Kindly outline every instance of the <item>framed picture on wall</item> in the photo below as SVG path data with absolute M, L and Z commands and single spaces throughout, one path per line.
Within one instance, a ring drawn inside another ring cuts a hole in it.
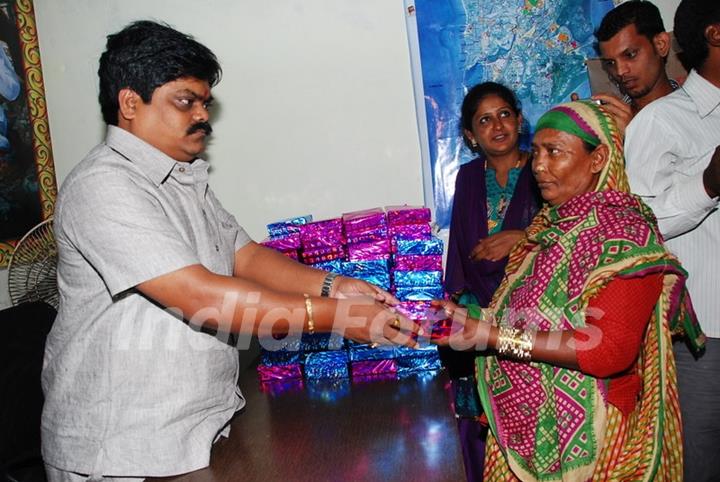
M 14 247 L 27 231 L 52 215 L 57 191 L 38 42 L 38 38 L 32 0 L 0 0 L 0 267 L 6 266 Z

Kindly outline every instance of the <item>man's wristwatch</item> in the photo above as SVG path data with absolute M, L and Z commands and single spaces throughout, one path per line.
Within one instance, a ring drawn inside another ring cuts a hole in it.
M 334 281 L 338 274 L 333 272 L 329 272 L 325 277 L 322 284 L 321 291 L 321 297 L 329 297 L 332 286 Z

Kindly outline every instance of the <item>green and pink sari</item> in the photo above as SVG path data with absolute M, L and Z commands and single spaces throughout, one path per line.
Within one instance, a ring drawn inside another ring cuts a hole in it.
M 528 229 L 528 239 L 511 253 L 506 274 L 490 306 L 500 324 L 543 331 L 569 330 L 586 326 L 586 320 L 599 314 L 587 313 L 588 301 L 613 279 L 641 277 L 653 273 L 664 273 L 664 286 L 648 325 L 635 369 L 643 384 L 635 410 L 627 418 L 606 400 L 608 380 L 594 378 L 578 371 L 535 362 L 525 363 L 494 357 L 477 358 L 479 393 L 491 427 L 486 456 L 485 481 L 682 480 L 682 443 L 674 361 L 670 335 L 684 333 L 696 347 L 705 340 L 697 324 L 684 285 L 686 273 L 664 246 L 651 210 L 629 192 L 619 134 L 610 116 L 594 103 L 580 101 L 557 106 L 540 119 L 536 129 L 553 128 L 574 134 L 594 146 L 605 143 L 611 152 L 595 191 L 579 195 L 560 206 L 543 208 Z

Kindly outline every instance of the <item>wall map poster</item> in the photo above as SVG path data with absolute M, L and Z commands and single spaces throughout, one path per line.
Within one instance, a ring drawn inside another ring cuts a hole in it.
M 424 175 L 431 175 L 436 219 L 441 228 L 449 226 L 455 178 L 459 166 L 471 160 L 472 153 L 463 145 L 459 123 L 460 107 L 464 96 L 469 88 L 481 82 L 490 80 L 505 84 L 513 90 L 521 101 L 525 122 L 524 131 L 528 133 L 540 115 L 552 105 L 568 100 L 571 93 L 576 92 L 582 97 L 590 96 L 584 60 L 596 56 L 594 32 L 606 12 L 613 8 L 613 0 L 416 0 L 406 1 L 411 49 L 419 50 L 419 68 L 415 67 L 415 78 L 420 71 L 422 79 L 415 79 L 416 96 L 422 93 L 426 118 L 418 120 L 427 124 L 427 152 L 430 168 Z

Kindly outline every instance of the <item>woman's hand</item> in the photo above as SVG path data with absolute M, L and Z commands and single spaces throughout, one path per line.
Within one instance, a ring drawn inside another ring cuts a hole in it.
M 392 306 L 398 305 L 399 301 L 392 294 L 374 285 L 362 280 L 354 278 L 342 276 L 335 277 L 330 293 L 330 297 L 334 298 L 343 299 L 360 296 L 369 296 L 382 303 Z
M 470 254 L 470 259 L 476 263 L 484 259 L 491 261 L 498 261 L 508 256 L 513 247 L 524 237 L 524 231 L 520 230 L 505 230 L 489 236 L 479 241 Z
M 338 299 L 336 314 L 332 330 L 344 337 L 360 343 L 370 343 L 374 345 L 403 345 L 411 347 L 417 347 L 416 338 L 424 334 L 420 325 L 396 312 L 373 297 L 356 294 L 343 299 Z

